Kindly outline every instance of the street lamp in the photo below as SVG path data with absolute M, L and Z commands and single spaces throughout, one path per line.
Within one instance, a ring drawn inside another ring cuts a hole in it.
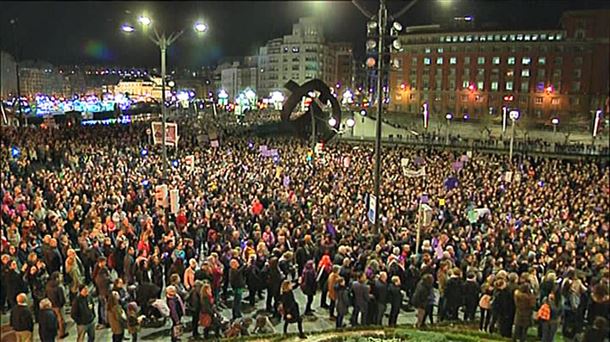
M 355 120 L 351 117 L 346 120 L 346 126 L 349 128 L 353 128 L 355 125 Z
M 518 110 L 515 109 L 510 111 L 509 115 L 512 122 L 511 127 L 511 137 L 510 141 L 509 158 L 512 164 L 513 147 L 514 139 L 514 135 L 515 121 L 519 119 L 520 113 Z
M 336 126 L 337 122 L 337 120 L 333 117 L 331 117 L 328 121 L 329 126 L 334 127 Z
M 168 160 L 166 142 L 166 104 L 166 93 L 165 89 L 166 83 L 166 54 L 168 47 L 178 39 L 184 32 L 184 30 L 172 33 L 167 37 L 165 32 L 159 33 L 153 25 L 153 29 L 154 36 L 149 33 L 148 38 L 160 48 L 161 56 L 161 85 L 162 89 L 161 100 L 162 128 L 162 140 L 163 162 L 163 176 L 166 180 L 168 178 L 167 169 Z M 146 32 L 148 27 L 152 25 L 152 21 L 150 17 L 143 15 L 137 18 L 137 22 L 142 26 L 143 31 Z M 207 31 L 207 25 L 201 21 L 197 21 L 193 27 L 195 31 L 201 33 Z M 128 33 L 132 33 L 136 31 L 135 27 L 128 23 L 126 23 L 121 26 L 121 31 Z
M 451 121 L 453 118 L 453 114 L 451 113 L 447 113 L 445 117 L 446 117 L 447 122 L 446 135 L 446 145 L 449 145 L 449 132 Z
M 559 118 L 556 117 L 552 119 L 551 122 L 553 125 L 553 131 L 554 135 L 556 133 L 557 125 L 558 125 L 560 121 L 559 122 Z

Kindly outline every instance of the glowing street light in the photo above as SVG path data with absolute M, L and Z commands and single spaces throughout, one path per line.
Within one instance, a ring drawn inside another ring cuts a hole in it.
M 135 29 L 132 25 L 128 24 L 123 24 L 121 27 L 122 32 L 131 33 L 135 31 Z
M 556 130 L 557 126 L 559 123 L 560 122 L 559 118 L 556 117 L 552 119 L 551 122 L 553 125 L 553 132 L 556 133 Z
M 197 22 L 194 26 L 195 31 L 201 33 L 206 32 L 208 29 L 208 27 L 205 23 L 201 22 Z
M 332 127 L 335 127 L 337 123 L 337 120 L 333 117 L 332 117 L 328 120 L 328 124 Z
M 143 25 L 146 26 L 147 26 L 151 25 L 152 21 L 149 17 L 145 16 L 141 16 L 138 18 L 138 22 Z
M 350 128 L 351 128 L 355 126 L 355 120 L 351 117 L 346 120 L 346 126 Z

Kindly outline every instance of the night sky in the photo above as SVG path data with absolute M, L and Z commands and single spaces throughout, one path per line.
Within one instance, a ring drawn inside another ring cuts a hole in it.
M 235 1 L 213 2 L 54 2 L 4 2 L 0 3 L 0 47 L 12 54 L 15 50 L 13 30 L 9 20 L 18 17 L 17 35 L 22 49 L 21 59 L 40 59 L 56 64 L 90 64 L 151 67 L 159 64 L 158 48 L 141 34 L 126 35 L 118 30 L 121 24 L 128 21 L 134 22 L 138 15 L 146 13 L 152 18 L 157 26 L 170 33 L 185 27 L 190 28 L 195 20 L 201 18 L 208 24 L 209 30 L 204 37 L 197 37 L 190 29 L 170 48 L 168 62 L 173 65 L 188 66 L 214 65 L 222 57 L 253 55 L 267 40 L 291 33 L 292 24 L 303 16 L 317 16 L 323 24 L 326 38 L 331 41 L 348 41 L 353 43 L 357 55 L 361 56 L 364 51 L 366 17 L 349 1 L 331 1 L 239 2 Z M 421 0 L 399 19 L 403 26 L 433 24 L 436 17 L 473 14 L 478 22 L 496 22 L 507 28 L 558 28 L 560 15 L 564 10 L 610 8 L 610 2 L 586 0 L 574 1 L 514 1 Z M 388 1 L 389 14 L 398 12 L 406 2 Z M 360 1 L 372 13 L 376 13 L 378 1 Z

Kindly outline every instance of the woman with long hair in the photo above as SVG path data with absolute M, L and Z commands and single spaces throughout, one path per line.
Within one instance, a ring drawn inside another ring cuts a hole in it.
M 214 303 L 215 303 L 215 299 L 211 285 L 205 282 L 201 289 L 201 310 L 199 320 L 199 325 L 202 325 L 204 328 L 204 338 L 208 339 L 210 330 L 214 330 L 216 338 L 220 338 L 220 325 L 218 321 Z
M 121 342 L 124 337 L 124 331 L 127 324 L 127 318 L 125 313 L 123 309 L 119 303 L 119 296 L 118 292 L 114 291 L 108 297 L 108 301 L 106 307 L 106 316 L 112 332 L 112 342 Z
M 281 285 L 280 292 L 280 299 L 281 307 L 280 311 L 284 318 L 284 326 L 283 331 L 286 335 L 288 330 L 288 325 L 291 323 L 297 323 L 300 338 L 306 338 L 305 334 L 303 333 L 302 320 L 297 302 L 296 302 L 292 288 L 292 283 L 288 280 L 284 280 Z

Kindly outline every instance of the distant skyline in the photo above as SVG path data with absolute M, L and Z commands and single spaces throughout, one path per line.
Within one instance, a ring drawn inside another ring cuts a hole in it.
M 216 64 L 220 59 L 232 56 L 254 55 L 268 40 L 290 34 L 299 17 L 314 16 L 322 23 L 326 39 L 330 41 L 344 41 L 352 43 L 357 58 L 362 59 L 366 37 L 365 25 L 367 20 L 350 1 L 216 2 L 199 1 L 195 2 L 48 2 L 11 1 L 0 3 L 0 49 L 15 55 L 14 33 L 10 20 L 18 17 L 17 36 L 20 43 L 22 60 L 39 59 L 55 64 L 104 64 L 128 66 L 156 67 L 159 63 L 158 48 L 141 34 L 126 35 L 119 30 L 120 25 L 130 19 L 133 23 L 138 15 L 145 12 L 157 23 L 171 32 L 190 27 L 195 20 L 201 18 L 209 25 L 209 31 L 199 39 L 189 30 L 168 50 L 168 63 L 173 67 L 194 67 Z M 405 26 L 432 24 L 444 24 L 439 19 L 462 15 L 472 15 L 478 23 L 495 22 L 505 28 L 558 28 L 562 12 L 570 10 L 610 8 L 610 2 L 595 0 L 573 1 L 526 1 L 420 0 L 412 9 L 398 19 Z M 388 1 L 389 14 L 396 13 L 408 2 Z M 379 1 L 360 1 L 370 13 L 376 13 Z

